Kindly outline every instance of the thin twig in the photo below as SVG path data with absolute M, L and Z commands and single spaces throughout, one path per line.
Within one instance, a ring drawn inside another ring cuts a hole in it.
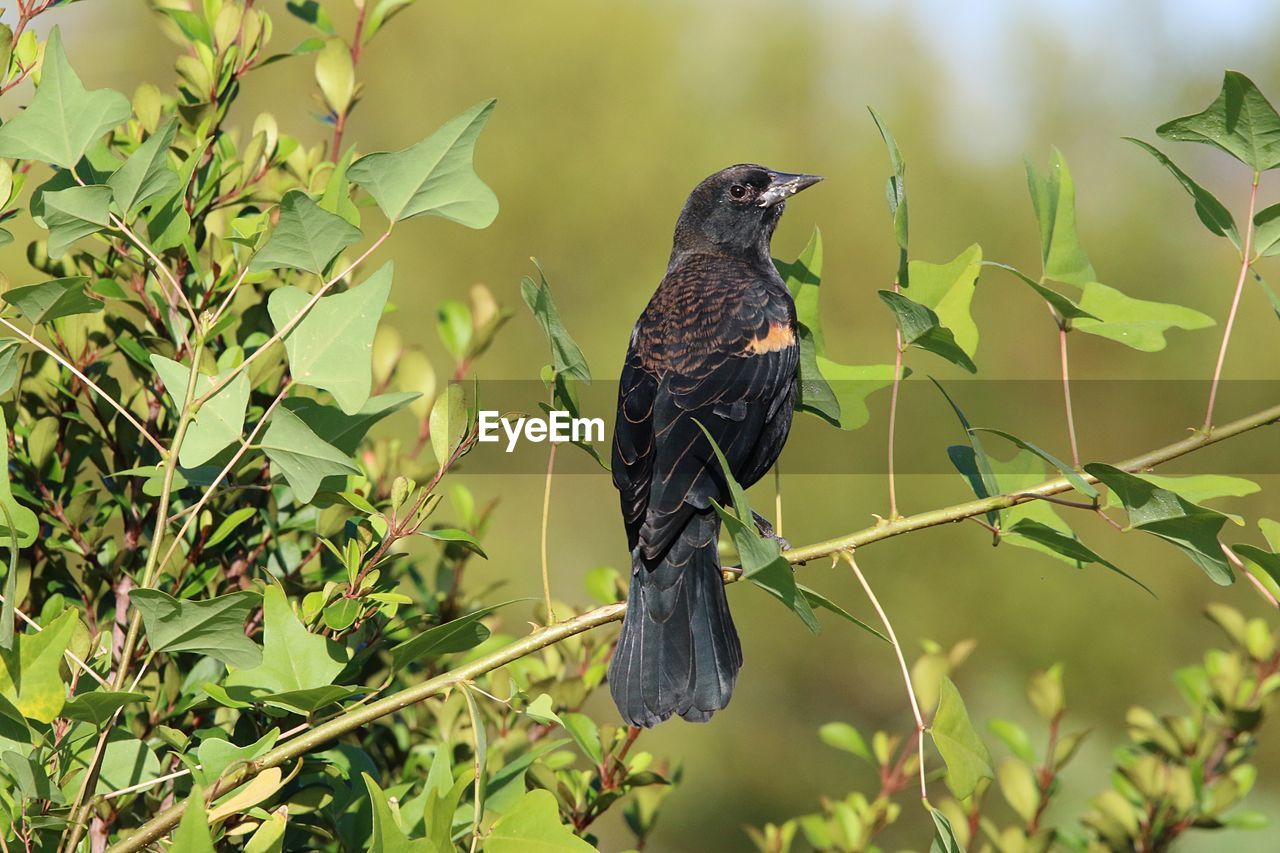
M 895 449 L 896 419 L 899 390 L 902 381 L 903 349 L 901 329 L 896 331 L 896 352 L 890 402 L 888 427 L 887 464 L 888 488 L 890 505 L 889 518 L 892 521 L 900 517 L 897 504 L 895 470 Z
M 1240 269 L 1237 282 L 1214 371 L 1203 430 L 1207 433 L 1212 430 L 1212 422 L 1218 388 L 1225 361 L 1227 351 L 1248 271 L 1252 263 L 1251 254 L 1254 228 L 1253 221 L 1256 207 L 1259 185 L 1260 175 L 1255 172 L 1252 184 L 1245 230 L 1245 238 Z
M 102 389 L 66 359 L 55 351 L 5 318 L 0 317 L 0 323 L 45 353 L 97 394 L 102 399 L 108 403 L 137 430 L 142 437 L 146 440 L 163 456 L 167 455 L 167 450 L 122 404 Z
M 922 801 L 928 802 L 925 767 L 924 742 L 925 723 L 914 691 L 909 668 L 890 621 L 868 582 L 858 566 L 851 550 L 842 555 L 849 565 L 877 613 L 893 646 L 901 671 L 911 707 L 916 723 L 917 750 L 919 769 L 920 795 Z

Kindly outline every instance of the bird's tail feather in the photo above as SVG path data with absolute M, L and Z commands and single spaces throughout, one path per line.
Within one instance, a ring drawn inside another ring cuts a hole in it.
M 716 544 L 720 521 L 714 513 L 695 514 L 665 555 L 656 561 L 645 561 L 638 548 L 632 554 L 633 565 L 628 604 L 619 641 L 608 674 L 611 693 L 625 722 L 648 728 L 676 714 L 689 721 L 705 721 L 728 704 L 743 660 L 741 647 L 727 603 Z

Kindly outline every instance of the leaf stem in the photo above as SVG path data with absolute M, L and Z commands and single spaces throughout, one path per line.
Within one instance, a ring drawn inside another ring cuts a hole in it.
M 1070 382 L 1067 339 L 1068 329 L 1060 325 L 1058 330 L 1059 348 L 1066 419 L 1073 466 L 1079 470 L 1081 464 L 1074 418 Z
M 550 448 L 545 482 L 541 523 L 541 575 L 547 619 L 549 624 L 554 624 L 556 620 L 553 609 L 549 578 L 548 535 L 551 495 L 554 467 L 557 452 L 558 444 L 552 443 Z
M 842 556 L 850 566 L 885 628 L 889 639 L 894 649 L 903 678 L 911 709 L 915 719 L 921 800 L 928 804 L 925 767 L 924 742 L 925 725 L 913 686 L 909 668 L 889 618 L 855 560 L 852 550 L 843 552 Z
M 902 379 L 902 372 L 904 355 L 901 330 L 896 330 L 896 352 L 891 392 L 888 425 L 887 464 L 888 487 L 890 507 L 889 515 L 890 522 L 901 517 L 898 510 L 894 464 L 895 460 L 895 447 L 896 419 L 899 391 Z
M 1251 255 L 1254 230 L 1253 220 L 1255 212 L 1259 187 L 1260 173 L 1254 172 L 1250 196 L 1240 270 L 1217 359 L 1213 376 L 1203 429 L 1205 433 L 1211 432 L 1213 427 L 1212 423 L 1217 393 L 1227 351 L 1248 271 L 1252 263 Z

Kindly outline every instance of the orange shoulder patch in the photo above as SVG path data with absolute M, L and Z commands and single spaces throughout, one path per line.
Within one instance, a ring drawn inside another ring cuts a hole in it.
M 763 337 L 754 338 L 747 346 L 747 351 L 752 354 L 763 354 L 783 350 L 795 344 L 795 334 L 788 324 L 771 324 L 768 333 Z

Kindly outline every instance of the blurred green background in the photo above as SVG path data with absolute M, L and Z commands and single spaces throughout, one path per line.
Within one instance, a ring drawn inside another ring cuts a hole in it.
M 1133 295 L 1187 304 L 1223 320 L 1238 263 L 1229 245 L 1202 229 L 1185 194 L 1155 162 L 1119 137 L 1154 138 L 1155 125 L 1211 102 L 1224 68 L 1240 69 L 1280 103 L 1280 8 L 1272 2 L 987 2 L 858 2 L 566 0 L 558 3 L 418 3 L 389 25 L 361 60 L 364 97 L 346 132 L 362 151 L 403 147 L 478 100 L 496 95 L 499 107 L 479 146 L 477 167 L 503 203 L 496 225 L 479 233 L 432 221 L 399 229 L 388 248 L 399 272 L 392 321 L 406 341 L 425 345 L 442 375 L 450 368 L 434 333 L 434 305 L 482 281 L 519 313 L 478 368 L 482 379 L 532 379 L 546 356 L 545 341 L 519 301 L 518 282 L 534 254 L 544 263 L 567 323 L 602 381 L 616 377 L 632 324 L 664 271 L 673 223 L 688 190 L 706 174 L 741 160 L 824 174 L 829 181 L 793 202 L 773 243 L 776 256 L 793 258 L 818 224 L 827 242 L 822 314 L 834 359 L 880 363 L 892 357 L 893 326 L 874 292 L 891 284 L 896 255 L 884 202 L 885 153 L 865 106 L 874 105 L 895 132 L 907 158 L 913 257 L 944 262 L 974 241 L 991 257 L 1038 272 L 1037 230 L 1025 189 L 1023 156 L 1044 168 L 1052 144 L 1063 149 L 1077 180 L 1082 237 L 1102 280 Z M 1105 786 L 1110 749 L 1122 742 L 1124 709 L 1138 701 L 1164 712 L 1178 707 L 1170 675 L 1219 638 L 1200 610 L 1214 599 L 1262 613 L 1247 584 L 1222 591 L 1172 548 L 1083 519 L 1078 529 L 1088 542 L 1155 588 L 1158 601 L 1105 571 L 1075 571 L 1026 550 L 997 548 L 976 524 L 937 529 L 875 545 L 859 558 L 912 652 L 926 636 L 947 644 L 972 636 L 979 648 L 956 678 L 976 719 L 1007 716 L 1036 727 L 1022 695 L 1029 672 L 1063 661 L 1074 728 L 1093 728 L 1055 813 L 1071 813 Z M 847 625 L 830 621 L 817 639 L 757 590 L 730 590 L 747 660 L 734 703 L 706 726 L 672 722 L 642 736 L 640 747 L 684 763 L 684 785 L 667 803 L 652 848 L 667 851 L 735 850 L 748 846 L 741 828 L 817 809 L 818 797 L 874 788 L 871 770 L 819 743 L 815 729 L 829 719 L 908 732 L 909 714 L 890 650 Z M 171 86 L 174 51 L 143 3 L 101 1 L 48 14 L 41 24 L 62 23 L 69 53 L 87 83 L 131 91 L 144 80 Z M 609 479 L 599 473 L 564 475 L 555 482 L 550 532 L 556 597 L 582 605 L 582 574 L 599 565 L 626 566 L 625 544 Z M 1010 279 L 987 274 L 974 302 L 983 336 L 977 359 L 984 379 L 1050 379 L 1057 375 L 1056 335 L 1043 307 Z M 484 573 L 514 594 L 537 595 L 541 475 L 472 474 L 465 479 L 481 498 L 502 496 Z M 784 475 L 785 535 L 799 545 L 859 528 L 888 510 L 883 476 Z M 1221 329 L 1171 334 L 1168 350 L 1144 355 L 1094 337 L 1072 335 L 1073 370 L 1078 377 L 1204 379 L 1212 368 Z M 311 99 L 312 60 L 303 57 L 254 72 L 231 122 L 247 125 L 263 110 L 310 145 L 328 137 Z M 1077 411 L 1084 456 L 1124 455 L 1178 439 L 1203 403 L 1196 397 L 1181 420 L 1118 400 Z M 1250 283 L 1226 369 L 1231 378 L 1277 378 L 1276 318 Z M 1163 146 L 1242 217 L 1250 180 L 1244 168 L 1206 147 Z M 1169 471 L 1276 470 L 1276 435 L 1268 431 L 1202 452 Z M 1068 453 L 1056 412 L 1032 411 L 1012 398 L 988 400 L 970 415 Z M 900 482 L 900 504 L 907 513 L 963 500 L 967 489 L 956 475 L 910 475 Z M 1280 732 L 1270 732 L 1252 805 L 1280 821 Z M 801 568 L 805 580 L 861 615 L 871 615 L 851 577 L 824 564 Z M 826 438 L 834 449 L 883 445 L 887 394 L 873 398 L 871 427 Z M 1249 516 L 1280 516 L 1280 477 L 1262 476 L 1263 493 L 1225 506 Z M 906 387 L 918 417 L 950 425 L 951 414 L 926 384 Z M 886 847 L 923 844 L 926 816 L 911 804 Z M 1215 837 L 1213 849 L 1274 850 L 1278 831 Z M 276 49 L 288 49 L 307 33 L 275 2 Z M 951 366 L 915 350 L 908 363 L 965 391 Z M 626 840 L 619 821 L 601 826 L 605 850 Z M 20 284 L 32 275 L 10 249 L 5 272 Z M 1218 411 L 1223 419 L 1246 411 L 1227 389 Z M 758 508 L 772 506 L 771 483 L 755 490 Z M 331 3 L 341 31 L 350 29 L 345 4 Z M 943 445 L 919 448 L 945 463 Z

